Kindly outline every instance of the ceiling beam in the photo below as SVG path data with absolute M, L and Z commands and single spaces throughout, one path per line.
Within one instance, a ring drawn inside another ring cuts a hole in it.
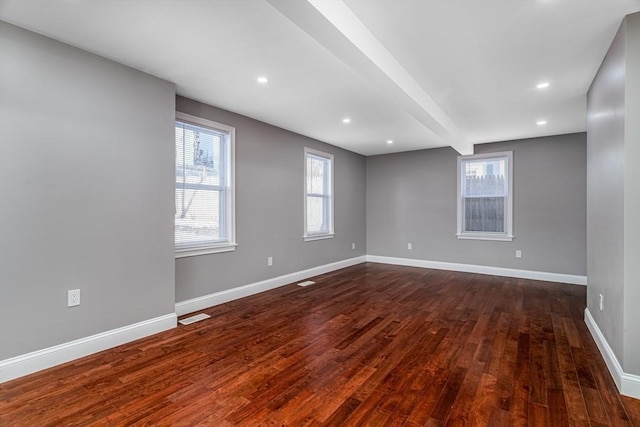
M 331 53 L 351 68 L 373 88 L 404 109 L 445 145 L 449 145 L 461 154 L 473 154 L 473 145 L 450 118 L 400 63 L 368 29 L 342 0 L 325 1 L 319 0 L 298 1 L 276 0 L 267 0 L 271 5 L 310 36 Z

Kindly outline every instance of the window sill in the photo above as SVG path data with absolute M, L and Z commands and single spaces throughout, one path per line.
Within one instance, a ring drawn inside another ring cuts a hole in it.
M 497 241 L 512 241 L 514 237 L 513 235 L 501 235 L 479 234 L 468 234 L 456 234 L 457 239 L 470 240 L 476 240 Z
M 330 239 L 334 237 L 334 233 L 329 233 L 331 234 L 313 235 L 309 235 L 303 236 L 304 241 L 313 241 L 317 240 Z
M 236 251 L 235 250 L 238 244 L 234 243 L 233 244 L 229 244 L 199 248 L 180 249 L 175 251 L 175 258 L 181 258 L 195 256 L 217 253 Z

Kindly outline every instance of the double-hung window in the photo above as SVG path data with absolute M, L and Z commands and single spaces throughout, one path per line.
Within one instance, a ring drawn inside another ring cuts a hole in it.
M 175 166 L 175 250 L 178 257 L 228 251 L 235 249 L 234 209 L 234 150 L 235 128 L 181 113 L 177 113 L 175 124 L 176 161 Z
M 458 217 L 457 234 L 458 238 L 489 240 L 500 240 L 509 241 L 513 239 L 512 226 L 512 206 L 513 202 L 512 152 L 497 152 L 491 153 L 458 157 L 458 196 L 457 207 Z
M 305 148 L 305 184 L 304 211 L 304 239 L 308 241 L 333 237 L 334 233 L 333 224 L 333 155 L 314 150 L 309 148 Z

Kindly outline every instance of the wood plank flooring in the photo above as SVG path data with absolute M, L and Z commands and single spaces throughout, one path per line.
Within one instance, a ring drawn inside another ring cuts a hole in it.
M 327 425 L 342 426 L 640 426 L 640 400 L 621 398 L 584 323 L 586 287 L 527 280 L 367 263 L 313 278 L 316 284 L 308 287 L 288 286 L 204 310 L 212 318 L 178 328 L 0 385 L 0 426 L 114 425 L 309 426 Z

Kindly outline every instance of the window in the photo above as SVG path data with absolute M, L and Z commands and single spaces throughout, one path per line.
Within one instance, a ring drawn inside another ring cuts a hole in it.
M 333 237 L 333 155 L 310 149 L 305 147 L 305 180 L 304 221 L 304 239 L 308 241 Z
M 511 241 L 513 237 L 512 228 L 512 152 L 500 152 L 458 157 L 458 201 L 457 205 L 458 219 L 457 234 L 458 238 Z
M 176 161 L 175 222 L 175 248 L 177 257 L 188 256 L 235 250 L 234 208 L 234 149 L 235 129 L 227 126 L 177 112 L 175 126 Z

